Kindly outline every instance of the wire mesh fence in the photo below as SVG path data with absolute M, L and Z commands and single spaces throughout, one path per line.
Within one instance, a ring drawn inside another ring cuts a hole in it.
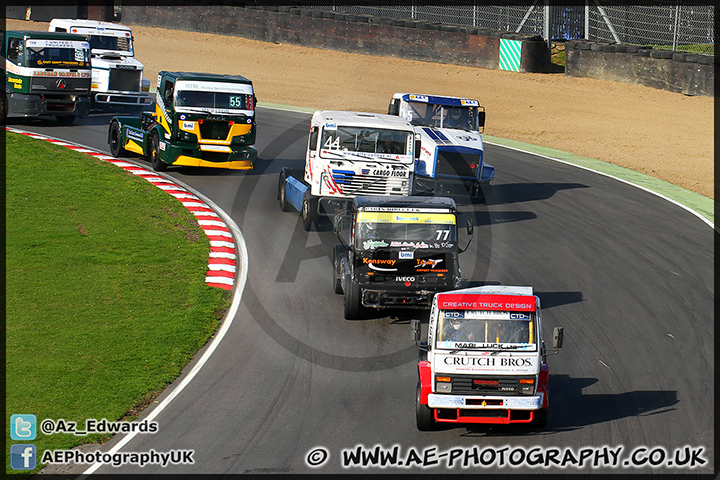
M 344 1 L 319 3 L 308 0 L 299 0 L 297 4 L 309 8 L 340 11 L 352 14 L 415 20 L 451 25 L 474 27 L 511 32 L 526 35 L 540 35 L 549 42 L 579 39 L 625 44 L 652 45 L 657 48 L 714 54 L 714 5 L 710 3 L 698 4 L 676 1 L 657 0 L 653 2 L 644 2 L 640 5 L 630 5 L 621 0 L 588 0 L 582 4 L 552 0 L 516 1 L 510 0 L 488 3 L 475 0 L 455 1 L 447 5 L 430 5 L 420 0 L 396 0 L 391 6 L 375 1 L 360 1 L 350 4 Z

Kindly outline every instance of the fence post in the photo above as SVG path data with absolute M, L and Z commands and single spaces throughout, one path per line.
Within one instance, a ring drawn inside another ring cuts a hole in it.
M 680 7 L 679 2 L 676 6 L 675 13 L 675 19 L 673 33 L 673 44 L 672 49 L 673 51 L 677 51 L 678 43 L 678 35 L 679 21 Z

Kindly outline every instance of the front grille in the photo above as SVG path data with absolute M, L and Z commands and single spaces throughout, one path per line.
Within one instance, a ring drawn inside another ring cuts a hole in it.
M 47 92 L 66 93 L 89 92 L 91 80 L 90 78 L 54 77 L 31 77 L 31 91 L 34 91 L 38 93 Z
M 492 395 L 512 395 L 520 393 L 519 385 L 518 381 L 520 377 L 510 376 L 452 376 L 452 394 Z M 473 383 L 473 379 L 478 381 L 481 383 Z M 535 378 L 533 377 L 521 377 L 524 378 Z
M 332 179 L 334 183 L 341 191 L 345 195 L 409 195 L 409 183 L 408 178 L 395 178 L 383 176 L 363 175 L 358 175 L 351 171 L 337 170 L 332 170 Z
M 463 153 L 453 150 L 438 149 L 438 155 L 436 175 L 442 175 L 472 178 L 476 178 L 478 174 L 480 161 L 480 155 L 476 153 Z
M 138 70 L 110 69 L 109 86 L 109 91 L 134 91 L 132 92 L 140 91 L 140 84 L 142 71 Z
M 202 160 L 210 162 L 225 162 L 229 161 L 230 154 L 226 153 L 202 151 L 201 156 Z
M 230 126 L 229 121 L 203 120 L 199 123 L 199 127 L 202 139 L 225 140 L 229 134 Z

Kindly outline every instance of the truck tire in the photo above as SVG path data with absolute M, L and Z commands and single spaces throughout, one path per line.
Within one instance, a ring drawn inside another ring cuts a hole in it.
M 333 290 L 335 294 L 342 294 L 343 292 L 342 279 L 340 270 L 341 268 L 341 259 L 346 253 L 346 251 L 342 245 L 335 245 L 333 253 Z
M 286 195 L 286 175 L 285 171 L 281 171 L 279 179 L 278 192 L 278 200 L 281 211 L 286 212 L 291 211 L 291 205 L 287 202 Z
M 124 156 L 126 152 L 122 145 L 121 138 L 121 132 L 120 127 L 117 121 L 113 121 L 110 127 L 109 136 L 108 140 L 111 156 L 117 157 Z
M 362 308 L 360 296 L 361 296 L 361 292 L 360 287 L 356 283 L 352 282 L 351 275 L 347 274 L 344 278 L 344 317 L 348 320 L 354 320 L 359 319 Z
M 419 431 L 431 431 L 435 429 L 435 421 L 432 409 L 426 405 L 421 404 L 421 386 L 418 380 L 416 392 L 416 426 Z
M 319 218 L 317 210 L 318 208 L 318 199 L 312 196 L 309 191 L 305 192 L 302 204 L 302 213 L 303 227 L 305 231 L 310 231 L 314 223 L 317 226 Z
M 7 116 L 8 110 L 8 101 L 7 94 L 2 94 L 0 97 L 0 125 L 5 125 L 6 123 Z
M 167 164 L 160 159 L 159 154 L 159 138 L 157 133 L 153 132 L 150 138 L 150 147 L 148 152 L 148 156 L 151 164 L 152 169 L 158 172 L 167 170 Z

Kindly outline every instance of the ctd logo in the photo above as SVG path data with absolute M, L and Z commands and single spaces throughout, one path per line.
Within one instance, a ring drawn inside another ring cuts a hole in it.
M 11 446 L 11 468 L 15 470 L 33 470 L 36 466 L 36 446 L 32 444 L 15 444 Z

